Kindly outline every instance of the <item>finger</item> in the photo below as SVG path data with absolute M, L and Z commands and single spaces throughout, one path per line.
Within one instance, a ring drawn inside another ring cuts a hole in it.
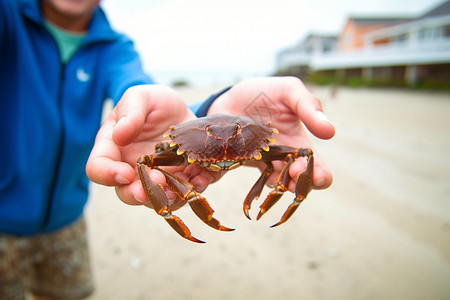
M 135 174 L 133 167 L 126 163 L 120 160 L 121 154 L 118 148 L 112 140 L 111 138 L 111 134 L 113 126 L 112 116 L 110 116 L 104 123 L 98 132 L 95 143 L 86 165 L 86 173 L 90 180 L 96 183 L 109 186 L 128 184 L 133 181 Z
M 90 180 L 93 182 L 104 185 L 109 186 L 126 185 L 133 181 L 135 175 L 135 171 L 129 164 L 111 159 L 107 157 L 103 157 L 90 157 L 86 166 L 86 172 Z
M 190 181 L 193 185 L 195 190 L 198 192 L 202 192 L 211 184 L 218 181 L 226 172 L 224 171 L 217 172 L 215 171 L 205 171 L 198 175 L 193 177 Z
M 320 100 L 311 93 L 308 90 L 300 80 L 296 79 L 290 81 L 291 88 L 287 89 L 289 92 L 287 99 L 290 108 L 302 121 L 311 133 L 317 137 L 323 139 L 329 139 L 333 137 L 335 133 L 335 126 L 331 123 L 323 112 Z
M 124 185 L 116 186 L 115 190 L 117 195 L 124 203 L 132 205 L 138 205 L 145 204 L 151 207 L 151 205 L 148 200 L 143 188 L 141 181 L 137 176 L 136 179 L 132 183 L 128 185 Z M 163 185 L 166 183 L 164 175 L 160 172 L 156 170 L 150 169 L 146 169 L 151 180 L 157 184 Z
M 115 108 L 118 121 L 114 128 L 113 139 L 119 146 L 124 146 L 136 140 L 138 136 L 142 140 L 148 140 L 164 134 L 168 130 L 169 126 L 176 124 L 195 118 L 195 115 L 187 109 L 185 104 L 177 92 L 170 88 L 158 85 L 142 85 L 130 88 L 126 92 Z
M 133 205 L 141 205 L 147 203 L 148 201 L 146 198 L 141 186 L 140 181 L 134 181 L 134 182 L 128 185 L 115 186 L 115 190 L 117 195 L 120 200 L 126 204 Z
M 125 146 L 132 142 L 142 131 L 148 111 L 147 103 L 148 99 L 148 94 L 146 91 L 145 86 L 137 86 L 139 87 L 134 87 L 127 90 L 115 108 L 114 107 L 117 122 L 114 127 L 112 135 L 114 143 L 120 146 Z

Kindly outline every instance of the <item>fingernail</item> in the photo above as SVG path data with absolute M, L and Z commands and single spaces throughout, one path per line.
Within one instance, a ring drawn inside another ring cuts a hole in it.
M 314 182 L 314 186 L 319 188 L 324 186 L 326 184 L 326 180 L 322 178 Z
M 140 199 L 138 198 L 134 195 L 133 194 L 134 199 L 139 202 L 145 204 L 147 204 L 149 202 L 145 197 L 145 200 Z
M 118 174 L 114 176 L 115 180 L 115 181 L 121 185 L 123 185 L 130 184 L 130 183 L 126 178 L 119 174 Z
M 117 122 L 115 127 L 119 127 L 126 122 L 126 116 L 122 116 L 124 117 L 120 118 L 118 122 Z
M 316 113 L 319 119 L 327 122 L 331 124 L 332 125 L 333 125 L 329 120 L 325 114 L 324 115 L 323 111 L 316 111 Z

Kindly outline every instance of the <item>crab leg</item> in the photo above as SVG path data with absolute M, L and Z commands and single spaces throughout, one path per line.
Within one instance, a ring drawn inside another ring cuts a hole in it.
M 145 168 L 145 163 L 141 162 L 143 163 L 138 163 L 138 170 L 141 181 L 148 200 L 149 200 L 151 205 L 150 207 L 155 210 L 156 213 L 164 218 L 171 227 L 182 237 L 194 242 L 201 243 L 205 243 L 192 236 L 190 231 L 186 225 L 182 221 L 178 216 L 172 215 L 171 211 L 167 205 L 168 199 L 164 191 L 161 186 L 153 182 L 150 178 Z
M 244 201 L 243 208 L 244 213 L 248 219 L 251 219 L 249 213 L 249 209 L 250 211 L 252 201 L 258 198 L 259 198 L 260 195 L 267 181 L 267 180 L 273 172 L 274 171 L 273 164 L 270 162 L 266 162 L 266 168 L 262 173 L 261 175 L 248 194 Z
M 303 201 L 307 196 L 311 189 L 312 181 L 313 177 L 314 159 L 312 154 L 312 150 L 308 149 L 304 149 L 304 154 L 308 156 L 307 167 L 305 171 L 300 174 L 296 184 L 295 197 L 293 201 L 287 209 L 283 215 L 279 222 L 270 227 L 275 227 L 282 224 L 288 220 L 294 213 Z
M 267 197 L 263 203 L 260 207 L 260 211 L 258 214 L 256 219 L 259 220 L 262 216 L 264 214 L 283 196 L 284 192 L 288 190 L 287 186 L 289 182 L 290 177 L 288 172 L 290 167 L 294 161 L 294 154 L 289 154 L 286 158 L 287 162 L 280 173 L 278 177 L 276 185 L 274 189 Z
M 157 167 L 154 168 L 160 171 L 165 177 L 169 188 L 173 190 L 177 195 L 188 202 L 191 208 L 198 217 L 206 224 L 215 229 L 223 231 L 232 231 L 234 230 L 221 225 L 219 221 L 212 217 L 214 210 L 210 206 L 204 197 L 203 198 L 200 194 L 193 190 L 192 184 L 172 174 Z

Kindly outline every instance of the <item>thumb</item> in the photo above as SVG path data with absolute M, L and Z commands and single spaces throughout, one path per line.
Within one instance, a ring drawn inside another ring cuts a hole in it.
M 288 89 L 290 93 L 287 98 L 288 100 L 288 105 L 293 112 L 298 116 L 312 134 L 321 139 L 329 139 L 333 137 L 335 133 L 335 126 L 331 123 L 323 112 L 320 100 L 311 93 L 308 90 L 300 80 L 298 80 L 292 89 Z
M 120 146 L 125 146 L 132 142 L 139 134 L 143 129 L 148 110 L 148 94 L 145 86 L 135 86 L 135 87 L 128 89 L 124 94 L 119 102 L 114 109 L 116 110 L 115 114 L 117 122 L 114 127 L 112 136 L 115 143 Z

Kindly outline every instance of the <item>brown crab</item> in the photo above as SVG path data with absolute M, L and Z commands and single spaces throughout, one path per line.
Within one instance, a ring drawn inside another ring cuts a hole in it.
M 259 122 L 247 117 L 227 115 L 213 115 L 207 117 L 196 119 L 171 127 L 166 137 L 170 137 L 172 141 L 158 144 L 154 154 L 141 156 L 137 163 L 138 172 L 145 192 L 149 202 L 158 215 L 162 216 L 176 232 L 184 238 L 194 242 L 202 242 L 191 235 L 190 231 L 180 218 L 172 214 L 168 206 L 168 199 L 162 187 L 151 180 L 144 166 L 159 170 L 164 175 L 168 186 L 173 191 L 183 200 L 188 203 L 193 211 L 204 223 L 218 230 L 227 231 L 233 230 L 221 225 L 219 221 L 212 217 L 214 211 L 203 196 L 194 190 L 192 184 L 158 167 L 161 166 L 175 166 L 186 165 L 195 163 L 206 169 L 214 171 L 226 171 L 234 169 L 244 164 L 248 161 L 262 161 L 267 166 L 248 194 L 244 202 L 243 209 L 246 216 L 250 219 L 249 212 L 252 201 L 259 197 L 267 180 L 274 170 L 272 161 L 282 160 L 286 162 L 277 179 L 276 185 L 261 205 L 257 220 L 279 200 L 287 189 L 290 178 L 288 169 L 297 157 L 307 157 L 307 166 L 305 171 L 301 173 L 296 183 L 294 199 L 278 223 L 271 227 L 280 225 L 289 219 L 310 191 L 312 183 L 314 159 L 312 150 L 308 148 L 294 148 L 289 146 L 275 145 L 271 135 L 279 132 L 267 122 Z

